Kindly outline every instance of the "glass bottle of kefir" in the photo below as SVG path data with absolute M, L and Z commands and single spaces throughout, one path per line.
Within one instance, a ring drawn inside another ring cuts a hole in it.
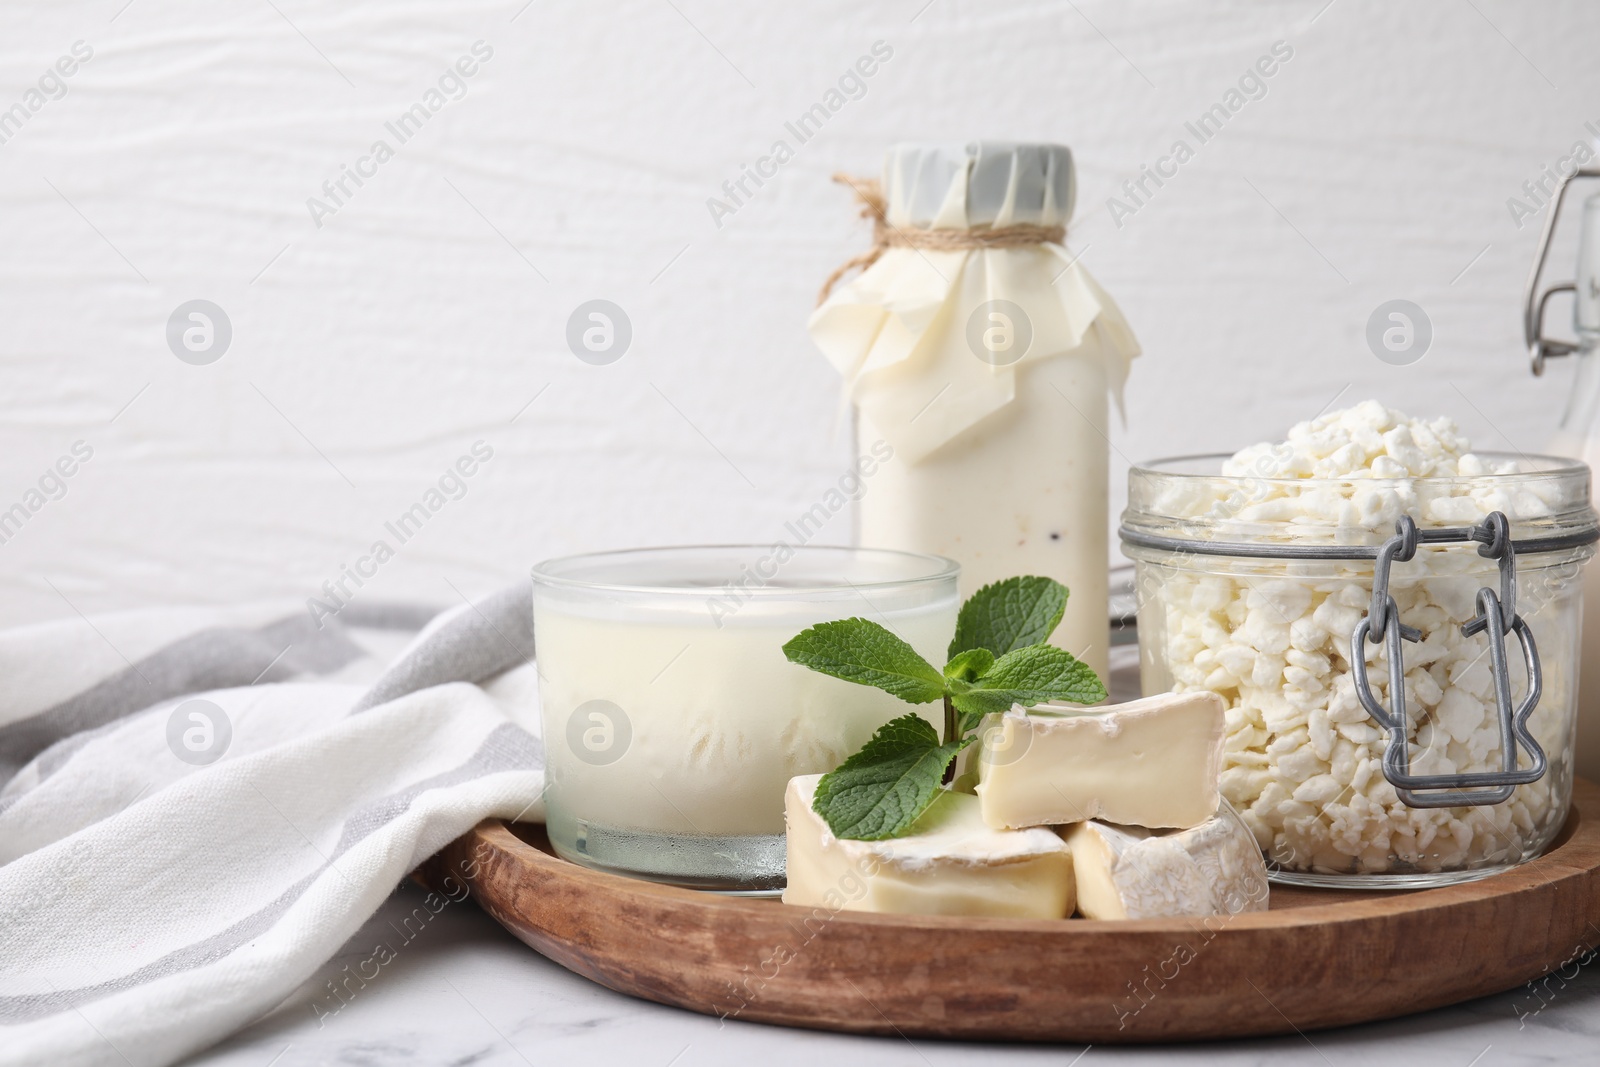
M 845 379 L 847 398 L 855 407 L 858 454 L 893 455 L 869 476 L 857 508 L 860 544 L 943 555 L 961 563 L 962 595 L 1019 573 L 1053 576 L 1072 590 L 1066 615 L 1052 640 L 1105 674 L 1108 642 L 1108 397 L 1118 395 L 1139 346 L 1117 307 L 1062 244 L 1076 193 L 1071 151 L 1060 145 L 978 142 L 965 144 L 900 144 L 888 150 L 881 184 L 852 182 L 875 223 L 875 246 L 860 274 L 827 295 L 809 321 L 813 339 Z

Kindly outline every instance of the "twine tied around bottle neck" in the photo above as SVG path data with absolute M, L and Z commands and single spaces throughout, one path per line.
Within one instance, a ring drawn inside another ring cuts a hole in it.
M 1047 226 L 1030 223 L 972 229 L 930 229 L 897 227 L 887 221 L 885 200 L 879 180 L 854 178 L 841 172 L 832 176 L 833 182 L 850 186 L 861 206 L 860 216 L 873 220 L 873 244 L 868 250 L 849 259 L 831 273 L 818 292 L 817 307 L 824 303 L 836 284 L 851 271 L 869 269 L 889 248 L 908 248 L 941 252 L 1025 247 L 1048 243 L 1061 244 L 1067 231 L 1064 225 Z

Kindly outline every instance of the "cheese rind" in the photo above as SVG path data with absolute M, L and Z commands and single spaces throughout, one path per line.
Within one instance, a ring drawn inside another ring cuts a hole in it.
M 1190 828 L 1207 821 L 1218 809 L 1224 733 L 1225 702 L 1212 692 L 1155 696 L 1098 710 L 1041 705 L 1025 713 L 1019 708 L 984 721 L 976 789 L 985 823 L 997 829 L 1069 824 L 1095 819 L 1118 824 L 1156 828 Z
M 1092 919 L 1125 919 L 1228 916 L 1245 912 L 1266 910 L 1268 903 L 1267 873 L 1257 841 L 1235 811 L 1223 800 L 1212 818 L 1192 829 L 1156 833 L 1140 828 L 1115 826 L 1093 821 L 1081 823 L 1063 831 L 1073 856 L 1079 914 Z
M 788 884 L 782 896 L 785 903 L 809 907 L 901 914 L 1053 918 L 1069 917 L 1075 905 L 1071 854 L 1065 842 L 1053 831 L 1038 829 L 1019 831 L 993 830 L 983 822 L 976 797 L 944 791 L 905 836 L 876 842 L 838 839 L 811 807 L 819 774 L 792 778 L 786 790 L 786 843 Z

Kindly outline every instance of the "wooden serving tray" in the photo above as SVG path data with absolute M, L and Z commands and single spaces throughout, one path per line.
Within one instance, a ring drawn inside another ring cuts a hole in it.
M 833 1031 L 972 1039 L 1092 1042 L 1152 1042 L 1287 1033 L 1400 1016 L 1508 989 L 1555 970 L 1600 941 L 1600 788 L 1580 779 L 1564 833 L 1544 856 L 1516 869 L 1472 883 L 1423 891 L 1381 892 L 1272 887 L 1271 911 L 1210 920 L 1056 921 L 895 916 L 789 907 L 776 901 L 714 895 L 613 876 L 554 857 L 540 825 L 486 821 L 433 858 L 420 874 L 437 889 L 450 877 L 466 880 L 479 904 L 518 938 L 566 968 L 620 992 L 706 1014 Z

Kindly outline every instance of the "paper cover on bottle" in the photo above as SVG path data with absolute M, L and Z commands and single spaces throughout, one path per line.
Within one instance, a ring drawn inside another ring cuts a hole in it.
M 1104 360 L 1107 379 L 1118 402 L 1129 364 L 1140 348 L 1116 304 L 1062 245 L 1047 243 L 1022 247 L 944 251 L 892 246 L 865 272 L 837 288 L 809 319 L 811 337 L 846 380 L 846 395 L 889 440 L 900 457 L 914 463 L 1013 400 L 1017 368 L 1031 362 L 1065 356 Z M 1062 146 L 980 142 L 964 145 L 898 145 L 887 153 L 883 181 L 889 226 L 898 229 L 967 230 L 1027 223 L 1045 226 L 1065 225 L 1072 210 L 1075 182 L 1070 151 Z M 1007 300 L 1023 309 L 1032 339 L 1019 361 L 998 365 L 981 357 L 968 340 L 969 322 L 991 300 Z

